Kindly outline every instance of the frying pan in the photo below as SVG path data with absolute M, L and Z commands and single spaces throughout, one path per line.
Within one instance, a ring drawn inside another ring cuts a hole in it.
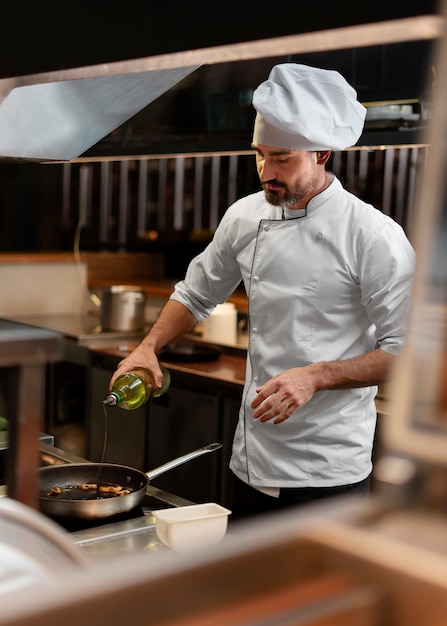
M 162 359 L 175 362 L 207 362 L 217 360 L 220 356 L 222 352 L 220 348 L 208 346 L 202 346 L 194 344 L 170 343 L 163 348 L 159 354 L 159 358 Z
M 39 468 L 39 495 L 40 511 L 53 518 L 62 519 L 72 519 L 95 520 L 104 519 L 118 514 L 127 512 L 138 506 L 144 498 L 149 481 L 167 471 L 195 458 L 223 447 L 221 443 L 212 443 L 208 445 L 178 457 L 146 473 L 133 468 L 117 464 L 103 463 L 72 463 L 43 467 Z M 126 490 L 126 495 L 106 494 L 102 495 L 95 489 L 83 490 L 82 485 L 96 484 L 100 486 L 119 486 Z M 60 493 L 54 493 L 55 489 L 60 489 Z

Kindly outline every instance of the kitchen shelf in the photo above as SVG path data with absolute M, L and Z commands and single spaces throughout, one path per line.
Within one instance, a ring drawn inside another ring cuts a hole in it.
M 142 158 L 157 158 L 178 156 L 182 154 L 193 156 L 211 154 L 250 154 L 255 152 L 251 149 L 252 133 L 226 134 L 214 134 L 199 136 L 166 136 L 158 140 L 147 137 L 126 142 L 118 142 L 102 141 L 71 162 L 91 162 L 111 159 L 116 160 L 128 157 L 133 159 Z M 407 145 L 424 145 L 422 139 L 425 134 L 426 125 L 419 126 L 385 129 L 366 130 L 361 136 L 357 144 L 351 149 L 374 148 L 381 147 L 385 145 L 389 147 Z

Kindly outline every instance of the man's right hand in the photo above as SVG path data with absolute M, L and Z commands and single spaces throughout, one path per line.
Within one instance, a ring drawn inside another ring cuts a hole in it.
M 158 359 L 153 349 L 147 346 L 143 340 L 126 358 L 125 358 L 119 362 L 118 367 L 111 377 L 109 388 L 111 388 L 116 378 L 121 375 L 131 370 L 139 368 L 144 368 L 150 370 L 154 378 L 155 383 L 159 388 L 162 385 L 163 375 L 160 369 Z

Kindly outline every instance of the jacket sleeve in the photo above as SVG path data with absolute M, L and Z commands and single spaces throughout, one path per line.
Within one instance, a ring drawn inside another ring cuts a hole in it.
M 184 280 L 177 283 L 171 298 L 180 302 L 190 310 L 200 322 L 209 316 L 217 304 L 222 304 L 234 292 L 241 280 L 241 275 L 235 252 L 234 244 L 236 227 L 232 218 L 232 212 L 231 207 L 225 214 L 216 230 L 213 239 L 203 252 L 196 256 L 189 265 Z
M 411 309 L 411 300 L 415 263 L 415 253 L 402 228 L 392 220 L 388 220 L 380 225 L 368 238 L 364 243 L 364 248 L 361 255 L 360 272 L 361 297 L 369 318 L 375 326 L 377 346 L 392 355 L 397 355 L 404 345 L 408 332 Z

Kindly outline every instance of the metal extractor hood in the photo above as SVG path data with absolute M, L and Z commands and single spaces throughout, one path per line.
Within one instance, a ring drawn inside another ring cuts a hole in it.
M 0 80 L 0 158 L 45 161 L 68 161 L 74 159 L 133 116 L 197 68 L 197 66 L 190 66 L 138 72 L 115 73 L 107 74 L 107 68 L 101 67 L 102 75 L 95 75 L 95 67 L 65 73 L 69 78 L 64 80 L 64 74 L 56 72 L 46 75 L 34 75 Z

